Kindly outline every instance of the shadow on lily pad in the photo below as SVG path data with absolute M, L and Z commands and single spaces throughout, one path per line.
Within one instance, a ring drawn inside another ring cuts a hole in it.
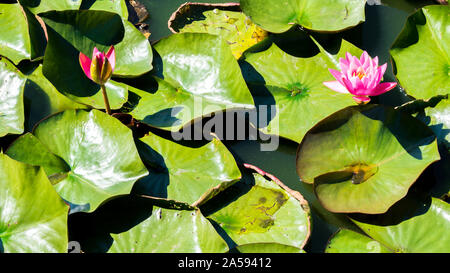
M 146 176 L 138 180 L 134 185 L 131 192 L 133 194 L 140 195 L 144 195 L 161 198 L 168 198 L 168 191 L 167 189 L 170 183 L 169 171 L 167 168 L 164 157 L 145 143 L 139 140 L 136 140 L 136 145 L 141 158 L 149 171 L 149 175 Z
M 113 243 L 113 239 L 109 233 L 118 233 L 125 232 L 151 216 L 154 202 L 152 200 L 130 195 L 125 195 L 116 198 L 103 204 L 95 211 L 91 213 L 77 213 L 70 215 L 68 221 L 69 237 L 69 241 L 76 241 L 80 243 L 82 251 L 88 253 L 106 253 Z

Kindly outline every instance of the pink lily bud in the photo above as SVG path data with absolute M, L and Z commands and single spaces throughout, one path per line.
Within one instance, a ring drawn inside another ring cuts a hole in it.
M 389 91 L 394 88 L 397 84 L 396 82 L 388 82 L 380 83 L 388 65 L 384 63 L 382 66 L 378 66 L 378 57 L 371 58 L 365 50 L 359 59 L 347 52 L 346 54 L 346 58 L 340 58 L 340 71 L 332 69 L 328 69 L 337 81 L 322 82 L 324 85 L 337 92 L 344 93 L 349 93 L 353 95 L 353 99 L 359 104 L 367 104 L 370 100 L 369 96 L 377 96 Z
M 80 64 L 86 76 L 90 79 L 96 83 L 100 85 L 104 85 L 111 77 L 115 67 L 115 51 L 113 46 L 111 46 L 106 54 L 100 51 L 95 47 L 93 51 L 92 60 L 81 52 L 80 51 L 79 58 Z

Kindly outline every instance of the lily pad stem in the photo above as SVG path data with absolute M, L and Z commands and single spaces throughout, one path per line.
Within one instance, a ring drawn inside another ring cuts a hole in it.
M 104 100 L 106 112 L 109 115 L 111 115 L 111 111 L 109 102 L 106 90 L 105 85 L 101 85 L 102 92 Z

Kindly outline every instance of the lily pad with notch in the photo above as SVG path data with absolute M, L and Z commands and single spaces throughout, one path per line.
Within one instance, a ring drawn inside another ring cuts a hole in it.
M 362 50 L 347 42 L 343 39 L 338 53 L 332 54 L 316 43 L 320 52 L 315 56 L 307 58 L 300 58 L 292 56 L 282 51 L 276 44 L 272 44 L 269 49 L 261 52 L 246 54 L 242 65 L 245 77 L 254 96 L 260 107 L 266 105 L 272 114 L 258 118 L 260 124 L 256 124 L 264 133 L 282 136 L 299 143 L 307 131 L 318 122 L 329 115 L 343 108 L 355 104 L 350 94 L 341 94 L 324 87 L 323 82 L 333 80 L 333 76 L 329 73 L 328 68 L 338 69 L 339 58 L 344 58 L 347 51 L 356 56 L 362 55 Z
M 215 225 L 218 230 L 223 230 L 228 238 L 228 244 L 233 247 L 259 243 L 271 243 L 289 246 L 299 249 L 303 248 L 307 242 L 311 232 L 310 211 L 308 203 L 299 193 L 290 189 L 275 177 L 265 173 L 257 168 L 251 167 L 261 173 L 246 174 L 243 179 L 212 199 L 201 208 L 204 213 Z
M 409 189 L 426 167 L 440 158 L 436 138 L 432 131 L 424 124 L 418 120 L 404 113 L 387 106 L 374 105 L 348 107 L 331 115 L 317 124 L 306 134 L 297 151 L 297 172 L 304 183 L 314 183 L 315 194 L 324 207 L 333 212 L 355 212 L 371 214 L 384 213 L 395 203 L 406 195 Z
M 394 63 L 396 76 L 401 84 L 409 95 L 417 99 L 429 99 L 438 95 L 446 95 L 450 93 L 450 47 L 449 10 L 448 6 L 431 5 L 421 9 L 409 17 L 404 28 L 390 50 Z
M 206 33 L 220 36 L 224 38 L 230 46 L 235 57 L 239 59 L 246 50 L 268 37 L 268 33 L 255 24 L 244 14 L 240 10 L 238 3 L 216 4 L 194 3 L 189 2 L 182 5 L 177 11 L 173 13 L 169 21 L 169 28 L 174 33 L 185 33 L 189 32 Z
M 325 0 L 321 1 L 311 0 L 268 0 L 264 1 L 256 0 L 240 0 L 242 11 L 253 20 L 257 24 L 267 31 L 275 33 L 281 33 L 286 31 L 295 25 L 300 25 L 305 28 L 316 31 L 333 32 L 349 28 L 355 26 L 365 20 L 364 11 L 366 0 Z
M 192 121 L 216 112 L 220 112 L 230 109 L 254 109 L 253 99 L 243 78 L 238 64 L 225 40 L 218 36 L 201 33 L 180 33 L 164 38 L 154 45 L 156 55 L 154 59 L 154 68 L 153 72 L 132 80 L 123 81 L 136 88 L 130 88 L 133 97 L 138 98 L 129 106 L 131 115 L 136 119 L 151 126 L 173 131 L 177 131 Z M 167 118 L 160 114 L 167 113 Z
M 215 138 L 210 142 L 200 147 L 189 147 L 150 133 L 142 138 L 137 143 L 138 150 L 143 161 L 148 167 L 150 174 L 138 181 L 133 189 L 133 194 L 142 194 L 182 202 L 197 207 L 236 182 L 241 178 L 241 174 L 232 155 L 221 141 Z
M 149 173 L 141 160 L 133 140 L 132 131 L 116 119 L 98 110 L 87 111 L 83 110 L 68 110 L 51 116 L 39 123 L 32 134 L 28 133 L 17 139 L 7 150 L 7 154 L 17 160 L 36 166 L 42 166 L 56 190 L 64 200 L 71 203 L 73 209 L 81 209 L 85 211 L 92 211 L 106 200 L 117 195 L 129 193 L 135 181 Z

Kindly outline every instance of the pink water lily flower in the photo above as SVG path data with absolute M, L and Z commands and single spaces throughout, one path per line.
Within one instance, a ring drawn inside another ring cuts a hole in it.
M 106 54 L 100 51 L 95 47 L 93 51 L 92 60 L 81 52 L 80 51 L 79 57 L 79 61 L 82 68 L 86 76 L 93 81 L 100 85 L 104 85 L 111 77 L 115 67 L 115 50 L 113 46 L 111 46 Z
M 87 77 L 96 83 L 100 85 L 105 105 L 105 109 L 108 114 L 111 115 L 111 110 L 109 102 L 105 85 L 107 81 L 111 78 L 115 67 L 116 62 L 115 51 L 114 46 L 111 46 L 106 54 L 99 51 L 95 46 L 93 51 L 92 60 L 81 52 L 80 51 L 79 57 L 79 61 L 82 69 Z
M 369 102 L 370 100 L 369 96 L 377 96 L 389 91 L 394 88 L 397 84 L 396 82 L 386 82 L 380 83 L 388 65 L 384 64 L 378 67 L 378 56 L 372 59 L 365 50 L 359 59 L 347 52 L 346 54 L 346 58 L 340 58 L 340 70 L 328 69 L 337 81 L 324 82 L 323 84 L 334 91 L 342 93 L 349 93 L 353 95 L 353 99 L 359 104 L 364 104 Z

